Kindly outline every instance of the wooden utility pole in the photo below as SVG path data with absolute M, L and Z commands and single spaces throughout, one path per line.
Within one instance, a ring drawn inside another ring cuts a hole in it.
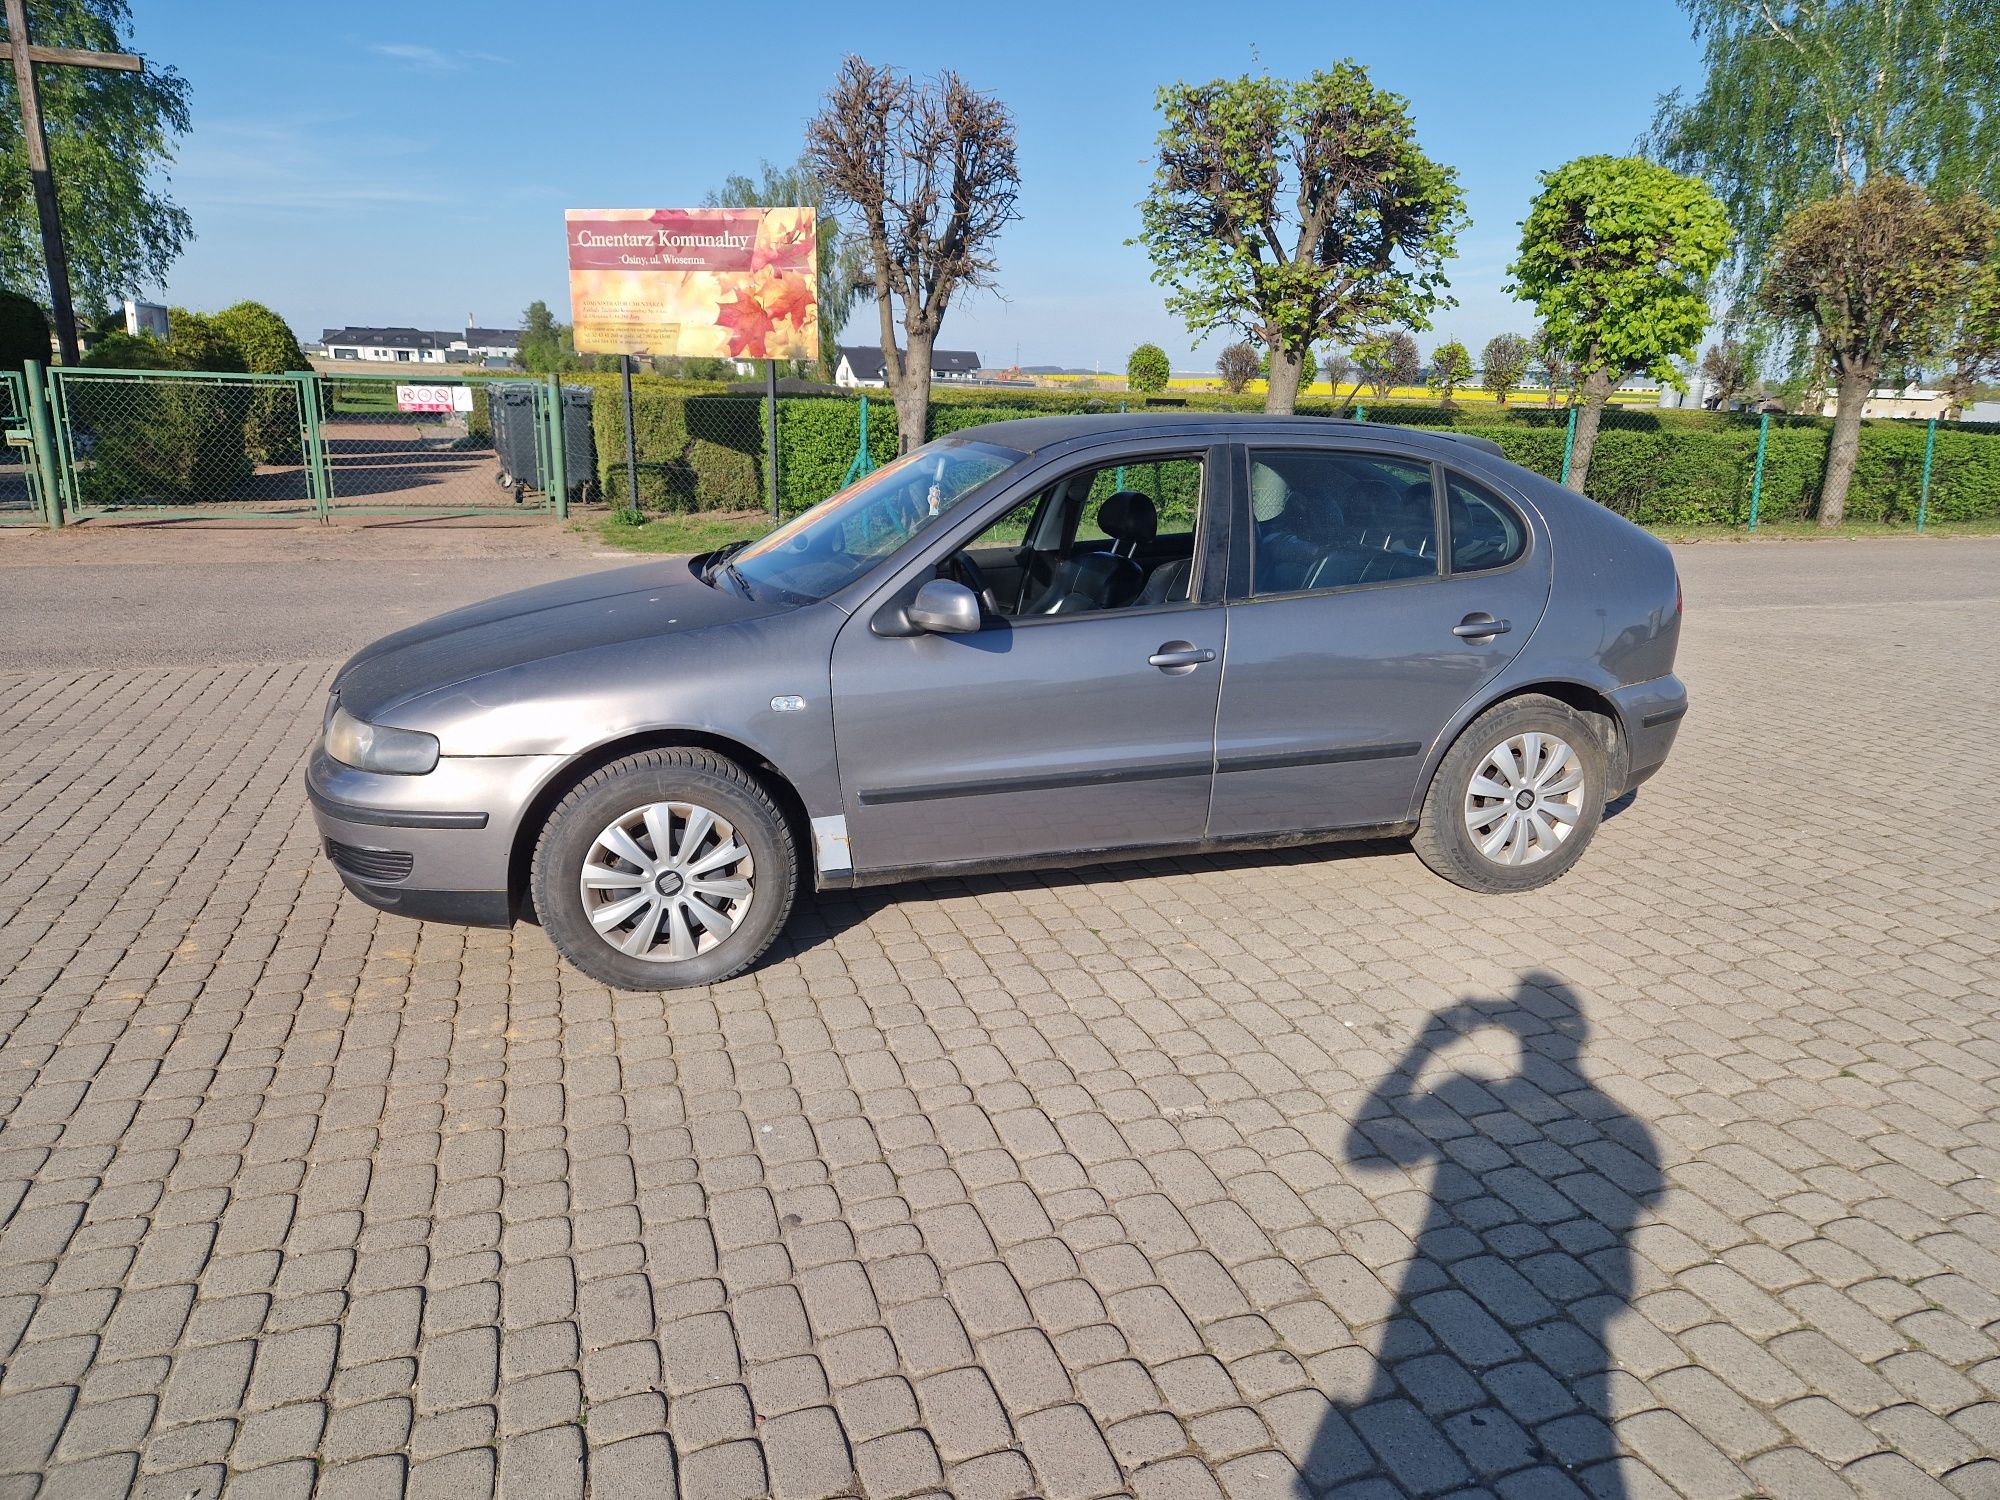
M 5 0 L 8 49 L 11 53 L 27 151 L 44 247 L 51 307 L 64 366 L 78 365 L 80 353 L 70 292 L 67 261 L 57 197 L 51 172 L 34 69 L 36 64 L 85 67 L 130 72 L 143 72 L 143 60 L 135 55 L 30 45 L 24 0 Z

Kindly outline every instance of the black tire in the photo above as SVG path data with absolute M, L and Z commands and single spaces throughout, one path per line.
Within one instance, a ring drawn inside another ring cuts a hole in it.
M 1470 891 L 1492 894 L 1517 893 L 1550 884 L 1568 872 L 1582 856 L 1601 821 L 1608 792 L 1607 753 L 1589 721 L 1563 703 L 1544 696 L 1528 695 L 1500 702 L 1465 728 L 1442 760 L 1428 790 L 1412 845 L 1418 856 L 1434 873 Z M 1571 747 L 1584 775 L 1570 833 L 1553 849 L 1530 863 L 1507 864 L 1483 854 L 1467 824 L 1466 799 L 1490 752 L 1521 734 L 1555 735 Z
M 788 919 L 798 881 L 798 856 L 789 823 L 767 791 L 738 764 L 722 756 L 693 748 L 665 748 L 625 757 L 584 778 L 552 811 L 536 841 L 530 889 L 538 920 L 564 958 L 583 973 L 616 989 L 665 990 L 715 983 L 742 972 L 762 956 Z M 749 909 L 731 934 L 695 956 L 666 961 L 636 957 L 617 951 L 591 924 L 579 886 L 585 859 L 600 834 L 620 817 L 657 802 L 688 802 L 725 818 L 749 853 L 754 867 Z

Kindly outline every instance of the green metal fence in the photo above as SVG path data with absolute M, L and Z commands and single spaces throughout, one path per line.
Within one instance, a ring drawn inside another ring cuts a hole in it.
M 564 404 L 552 382 L 471 380 L 461 376 L 250 374 L 79 368 L 43 370 L 30 361 L 24 376 L 6 376 L 0 387 L 0 427 L 8 440 L 0 460 L 0 520 L 49 525 L 106 516 L 326 518 L 333 514 L 441 515 L 539 512 L 566 515 L 572 493 L 563 434 Z M 588 434 L 588 407 L 569 422 Z

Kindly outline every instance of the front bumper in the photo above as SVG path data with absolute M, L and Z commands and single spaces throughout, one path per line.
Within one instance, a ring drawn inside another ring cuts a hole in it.
M 1620 792 L 1631 790 L 1656 773 L 1669 754 L 1688 708 L 1686 688 L 1677 676 L 1671 674 L 1615 690 L 1610 695 L 1620 715 L 1628 747 L 1626 784 Z
M 304 781 L 326 852 L 347 888 L 367 903 L 400 915 L 467 925 L 508 926 L 514 918 L 510 874 L 516 835 L 527 806 L 561 764 L 561 757 L 443 757 L 434 771 L 422 776 L 380 775 L 345 766 L 315 748 Z

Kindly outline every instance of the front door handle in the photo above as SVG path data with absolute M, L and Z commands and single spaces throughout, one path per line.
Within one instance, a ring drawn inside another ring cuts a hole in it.
M 1452 628 L 1452 633 L 1460 638 L 1471 639 L 1486 639 L 1508 632 L 1511 624 L 1505 619 L 1497 619 L 1483 612 L 1476 612 L 1467 616 L 1457 625 Z
M 1191 642 L 1177 640 L 1163 643 L 1159 649 L 1149 657 L 1149 664 L 1173 675 L 1185 675 L 1197 666 L 1215 660 L 1216 652 L 1212 649 L 1195 647 Z

